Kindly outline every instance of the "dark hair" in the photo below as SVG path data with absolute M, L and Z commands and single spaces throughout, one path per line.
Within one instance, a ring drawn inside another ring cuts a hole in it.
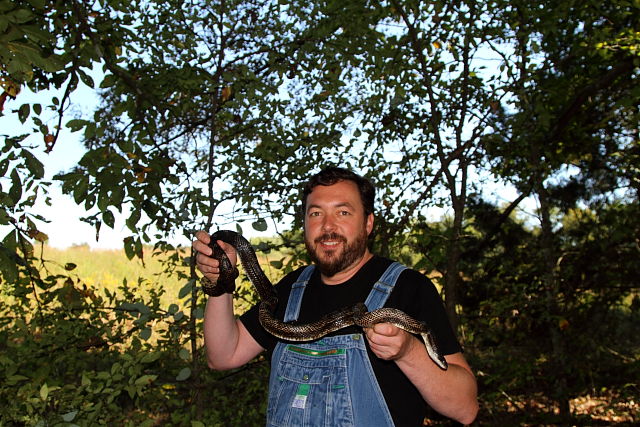
M 375 188 L 369 180 L 349 170 L 336 167 L 327 167 L 311 177 L 304 187 L 302 194 L 302 214 L 305 215 L 307 198 L 314 188 L 319 185 L 325 186 L 329 186 L 341 181 L 352 181 L 357 185 L 364 210 L 365 217 L 374 212 Z

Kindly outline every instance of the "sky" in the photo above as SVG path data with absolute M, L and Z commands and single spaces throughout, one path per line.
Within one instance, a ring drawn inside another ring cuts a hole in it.
M 94 228 L 79 219 L 86 214 L 82 208 L 76 205 L 72 198 L 63 194 L 59 185 L 53 183 L 51 189 L 52 205 L 47 207 L 42 197 L 38 200 L 33 211 L 49 219 L 50 223 L 38 223 L 39 229 L 49 236 L 49 244 L 54 247 L 65 248 L 74 245 L 87 244 L 93 248 L 111 249 L 122 248 L 123 230 L 123 219 L 118 217 L 114 231 L 105 226 L 101 231 L 100 239 L 96 241 Z M 45 145 L 41 134 L 35 134 L 23 141 L 32 147 L 31 151 L 44 165 L 46 179 L 50 180 L 55 174 L 70 170 L 81 158 L 85 151 L 80 140 L 81 133 L 71 133 L 64 127 L 53 150 L 50 154 L 45 153 Z M 23 125 L 14 111 L 22 104 L 40 102 L 44 107 L 56 92 L 45 91 L 36 95 L 24 87 L 15 99 L 7 99 L 3 113 L 0 117 L 0 135 L 16 135 L 32 132 L 32 126 L 29 120 Z M 74 105 L 66 117 L 65 122 L 75 114 L 89 113 L 98 100 L 90 89 L 82 86 L 73 97 Z M 0 228 L 2 237 L 10 230 L 6 226 L 4 231 Z M 52 118 L 48 122 L 50 128 L 54 128 Z
M 53 180 L 50 190 L 51 206 L 44 203 L 44 198 L 38 199 L 32 212 L 49 219 L 49 223 L 37 223 L 40 230 L 49 236 L 48 245 L 62 249 L 75 245 L 88 245 L 93 249 L 123 249 L 123 238 L 131 235 L 125 224 L 128 213 L 123 208 L 123 214 L 115 213 L 115 225 L 113 229 L 106 226 L 102 226 L 97 241 L 95 228 L 80 220 L 86 213 L 82 207 L 77 205 L 71 196 L 64 195 L 59 184 Z M 45 179 L 51 180 L 56 174 L 66 172 L 75 166 L 86 151 L 81 142 L 82 132 L 73 133 L 64 127 L 51 153 L 45 153 L 45 145 L 41 134 L 37 133 L 27 138 L 23 143 L 29 145 L 33 154 L 43 163 L 45 171 Z M 45 91 L 35 94 L 24 88 L 15 99 L 7 99 L 3 113 L 0 117 L 0 137 L 7 135 L 12 136 L 32 132 L 32 125 L 28 119 L 23 125 L 14 111 L 24 103 L 41 103 L 43 107 L 49 103 L 52 96 L 63 97 L 54 91 Z M 93 89 L 81 85 L 72 95 L 72 106 L 66 114 L 63 123 L 75 117 L 90 115 L 99 101 Z M 260 233 L 252 229 L 251 221 L 240 223 L 244 236 L 249 237 L 274 234 L 274 228 L 270 226 L 265 232 Z M 190 240 L 180 236 L 171 243 L 182 245 L 190 245 Z M 12 229 L 7 226 L 0 226 L 0 241 Z M 57 120 L 52 117 L 47 121 L 43 119 L 52 130 Z M 5 186 L 6 178 L 0 177 L 0 183 Z
M 130 234 L 125 225 L 126 211 L 123 216 L 117 214 L 114 229 L 103 226 L 97 241 L 94 228 L 79 219 L 87 214 L 83 208 L 77 205 L 70 196 L 63 195 L 58 184 L 53 181 L 51 189 L 52 205 L 48 206 L 40 199 L 34 210 L 52 222 L 38 224 L 40 230 L 49 236 L 48 245 L 59 248 L 87 244 L 92 248 L 101 249 L 122 249 L 123 239 Z M 32 153 L 37 156 L 44 165 L 46 178 L 50 179 L 56 174 L 70 170 L 81 158 L 85 151 L 81 141 L 82 132 L 71 133 L 64 127 L 52 153 L 45 153 L 45 145 L 41 134 L 36 133 L 25 140 L 32 148 Z M 0 135 L 17 135 L 25 133 L 32 133 L 32 126 L 29 119 L 25 124 L 20 123 L 18 116 L 13 110 L 17 110 L 22 103 L 34 103 L 39 102 L 45 107 L 54 95 L 62 99 L 62 91 L 43 91 L 35 94 L 24 88 L 16 99 L 7 99 L 3 113 L 0 117 Z M 72 94 L 72 106 L 65 114 L 64 123 L 73 118 L 90 116 L 98 102 L 96 91 L 81 84 Z M 493 195 L 498 202 L 508 202 L 518 196 L 514 189 L 496 187 L 493 191 Z M 275 229 L 270 225 L 266 232 L 258 233 L 251 226 L 251 220 L 240 224 L 246 237 L 253 237 L 259 235 L 274 235 Z M 57 116 L 52 114 L 47 122 L 51 130 L 57 122 Z M 187 245 L 191 243 L 185 238 L 174 240 L 174 244 Z M 0 240 L 11 229 L 0 226 Z M 100 81 L 99 76 L 95 76 L 94 81 Z M 536 208 L 530 205 L 528 210 Z M 0 184 L 4 178 L 0 177 Z M 228 209 L 232 209 L 231 203 Z
M 124 214 L 115 213 L 115 225 L 113 229 L 103 225 L 97 240 L 94 228 L 80 220 L 86 213 L 82 207 L 75 204 L 71 196 L 62 194 L 61 187 L 54 180 L 52 184 L 50 194 L 52 201 L 50 206 L 46 205 L 42 199 L 37 201 L 34 211 L 51 221 L 47 223 L 38 223 L 39 230 L 49 235 L 49 246 L 63 249 L 75 245 L 88 245 L 93 249 L 123 249 L 123 241 L 130 233 L 125 224 L 125 220 L 128 215 L 125 209 Z M 85 152 L 81 139 L 82 132 L 71 133 L 64 127 L 52 152 L 47 155 L 41 133 L 37 133 L 24 140 L 32 146 L 32 153 L 37 156 L 44 165 L 46 179 L 50 179 L 56 174 L 68 171 L 77 164 Z M 45 105 L 54 93 L 50 92 L 41 92 L 37 95 L 24 88 L 16 100 L 8 99 L 5 104 L 4 115 L 0 116 L 0 135 L 15 135 L 32 132 L 30 121 L 23 125 L 12 110 L 17 110 L 22 103 L 40 102 Z M 81 87 L 73 93 L 73 106 L 65 116 L 64 122 L 77 116 L 86 116 L 92 113 L 98 101 L 94 91 L 86 87 Z M 245 237 L 274 235 L 275 229 L 271 226 L 263 233 L 256 232 L 251 226 L 251 220 L 240 224 Z M 516 198 L 516 191 L 508 188 L 495 188 L 494 196 L 498 201 L 507 202 Z M 171 242 L 180 245 L 190 245 L 189 239 L 182 237 Z M 0 240 L 11 230 L 6 226 L 0 226 Z M 50 118 L 49 128 L 53 128 L 53 118 Z
M 82 206 L 77 206 L 72 197 L 62 193 L 61 186 L 54 180 L 50 188 L 51 205 L 44 204 L 44 198 L 37 200 L 32 212 L 49 219 L 49 223 L 37 222 L 38 229 L 49 236 L 47 245 L 62 249 L 77 245 L 88 245 L 93 249 L 123 249 L 123 239 L 131 234 L 125 224 L 128 213 L 125 208 L 122 215 L 115 212 L 115 224 L 113 229 L 103 225 L 97 240 L 95 228 L 80 220 L 86 213 Z M 44 165 L 45 179 L 50 180 L 57 174 L 69 171 L 78 163 L 86 151 L 82 143 L 82 132 L 71 132 L 64 126 L 51 153 L 46 153 L 43 139 L 41 133 L 35 133 L 22 142 L 31 147 L 31 151 Z M 43 91 L 35 94 L 24 87 L 15 99 L 6 99 L 3 113 L 0 117 L 0 142 L 4 140 L 3 135 L 13 136 L 27 133 L 33 134 L 32 125 L 28 119 L 23 125 L 18 119 L 17 109 L 24 103 L 41 103 L 43 107 L 49 103 L 53 95 L 62 98 L 62 91 Z M 80 84 L 77 90 L 72 93 L 72 106 L 65 114 L 63 124 L 74 118 L 91 116 L 99 100 L 94 90 Z M 270 236 L 275 235 L 275 228 L 270 224 L 265 232 L 258 232 L 251 227 L 252 219 L 239 224 L 245 237 Z M 57 116 L 52 115 L 47 121 L 43 111 L 42 118 L 52 130 L 57 122 Z M 180 237 L 173 240 L 172 244 L 183 245 L 191 245 L 190 239 Z M 220 206 L 221 215 L 227 215 L 233 208 L 233 203 Z M 12 229 L 7 226 L 0 226 L 0 241 Z M 0 184 L 5 186 L 7 178 L 0 177 Z

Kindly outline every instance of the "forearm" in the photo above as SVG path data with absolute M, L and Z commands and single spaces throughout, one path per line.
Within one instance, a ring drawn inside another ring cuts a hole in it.
M 229 293 L 218 297 L 210 297 L 207 302 L 204 321 L 204 338 L 208 364 L 210 368 L 218 370 L 232 369 L 243 365 L 257 355 L 262 349 L 249 334 L 240 321 L 236 319 L 233 313 L 233 299 Z
M 449 368 L 445 371 L 441 369 L 430 359 L 422 342 L 416 338 L 411 350 L 403 357 L 396 360 L 398 366 L 420 392 L 423 398 L 433 409 L 446 416 L 465 424 L 469 424 L 474 420 L 478 410 L 477 393 L 477 384 L 474 376 L 461 353 L 445 356 L 449 364 Z

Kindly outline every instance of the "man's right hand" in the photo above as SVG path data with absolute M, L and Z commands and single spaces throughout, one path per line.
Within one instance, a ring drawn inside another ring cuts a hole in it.
M 212 283 L 216 283 L 220 274 L 219 261 L 211 257 L 212 253 L 212 249 L 209 246 L 211 239 L 210 235 L 204 231 L 198 231 L 195 235 L 196 239 L 192 244 L 193 249 L 197 251 L 196 262 L 197 267 Z M 217 243 L 225 252 L 231 264 L 235 266 L 237 262 L 237 253 L 234 247 L 222 241 L 218 240 Z

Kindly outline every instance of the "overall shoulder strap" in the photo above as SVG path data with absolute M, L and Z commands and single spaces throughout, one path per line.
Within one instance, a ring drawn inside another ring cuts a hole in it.
M 286 322 L 294 321 L 298 319 L 301 303 L 305 288 L 314 270 L 314 266 L 309 264 L 302 272 L 298 278 L 293 284 L 289 297 L 285 313 L 284 320 Z
M 374 285 L 371 290 L 365 302 L 365 304 L 370 312 L 383 307 L 392 291 L 399 276 L 407 267 L 397 262 L 393 262 Z

